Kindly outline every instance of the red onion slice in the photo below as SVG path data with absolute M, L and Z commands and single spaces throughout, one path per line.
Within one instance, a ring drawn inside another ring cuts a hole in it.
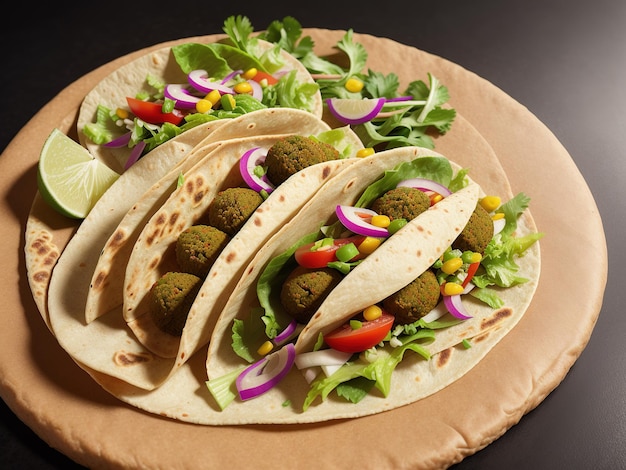
M 283 342 L 291 336 L 296 330 L 297 325 L 297 321 L 295 319 L 290 322 L 290 323 L 285 329 L 274 338 L 274 342 L 278 344 L 282 343 Z
M 423 191 L 433 191 L 444 196 L 448 196 L 452 193 L 448 188 L 441 184 L 429 179 L 423 178 L 412 178 L 400 182 L 397 186 L 400 187 L 409 187 L 419 189 Z
M 263 89 L 261 85 L 257 81 L 253 80 L 248 80 L 247 82 L 249 83 L 252 88 L 252 96 L 256 99 L 260 101 L 262 101 L 263 97 Z
M 378 215 L 375 211 L 364 208 L 358 208 L 353 206 L 341 205 L 336 205 L 336 213 L 340 222 L 349 230 L 356 234 L 360 235 L 376 237 L 388 237 L 389 235 L 387 228 L 379 227 L 373 225 L 361 216 L 364 215 L 370 218 L 373 216 Z
M 225 77 L 221 80 L 221 84 L 225 85 L 228 81 L 234 78 L 238 75 L 244 72 L 242 71 L 244 70 L 235 70 L 230 73 Z
M 131 137 L 131 132 L 127 132 L 121 136 L 108 142 L 104 144 L 105 147 L 114 148 L 120 148 L 126 146 L 127 146 L 130 141 Z
M 134 146 L 124 167 L 125 170 L 129 169 L 132 165 L 138 161 L 141 156 L 146 145 L 145 141 L 140 141 Z
M 189 84 L 199 91 L 204 93 L 208 93 L 214 90 L 218 90 L 222 94 L 235 94 L 233 89 L 220 83 L 221 82 L 212 81 L 208 79 L 208 73 L 204 70 L 193 70 L 188 75 L 188 80 Z
M 445 305 L 448 310 L 454 317 L 465 320 L 472 318 L 462 304 L 461 295 L 453 295 L 449 296 L 444 296 L 443 299 Z
M 264 163 L 267 152 L 267 149 L 259 147 L 255 147 L 245 152 L 242 156 L 239 163 L 239 167 L 241 175 L 245 183 L 252 189 L 258 192 L 265 191 L 270 194 L 273 191 L 274 187 L 267 178 L 265 174 L 261 177 L 258 177 L 254 172 L 255 167 Z
M 185 84 L 167 84 L 164 89 L 164 96 L 176 102 L 176 107 L 183 109 L 195 109 L 197 103 L 200 99 L 200 97 L 194 96 L 190 93 Z
M 340 121 L 346 124 L 358 125 L 370 121 L 375 118 L 382 108 L 385 102 L 385 98 L 367 99 L 355 99 L 327 98 L 326 102 L 331 113 Z
M 258 396 L 268 391 L 281 381 L 284 376 L 289 372 L 294 363 L 296 355 L 295 351 L 295 347 L 293 343 L 288 343 L 284 347 L 246 368 L 236 379 L 236 385 L 239 395 L 242 400 L 247 400 Z

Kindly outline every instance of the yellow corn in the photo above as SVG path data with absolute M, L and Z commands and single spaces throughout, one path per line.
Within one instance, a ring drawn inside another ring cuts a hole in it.
M 211 102 L 213 106 L 220 101 L 221 97 L 221 93 L 217 90 L 213 90 L 207 94 L 205 98 L 206 99 Z
M 213 104 L 210 100 L 206 99 L 200 99 L 196 104 L 196 110 L 200 113 L 206 113 L 212 109 Z
M 258 71 L 257 69 L 253 67 L 245 71 L 242 75 L 243 78 L 247 80 L 251 79 L 255 77 Z
M 236 93 L 243 94 L 251 93 L 252 91 L 252 87 L 249 83 L 244 81 L 244 82 L 237 83 L 233 88 Z
M 357 159 L 358 158 L 362 158 L 373 155 L 375 152 L 373 148 L 369 147 L 361 149 L 359 149 L 356 154 Z
M 264 356 L 271 352 L 273 348 L 273 344 L 270 340 L 266 341 L 258 348 L 257 353 L 260 355 Z
M 121 108 L 117 108 L 116 111 L 116 115 L 121 119 L 127 119 L 129 115 L 129 112 L 126 110 Z
M 500 206 L 501 202 L 501 201 L 500 197 L 496 196 L 485 196 L 480 200 L 480 204 L 487 212 L 491 212 L 498 208 Z
M 390 222 L 391 222 L 389 217 L 385 215 L 374 215 L 371 220 L 371 224 L 377 227 L 380 227 L 385 228 L 389 226 Z
M 363 316 L 365 320 L 370 321 L 374 320 L 382 316 L 382 310 L 379 306 L 375 305 L 372 305 L 363 310 Z
M 459 257 L 454 257 L 444 262 L 441 268 L 442 271 L 447 274 L 452 274 L 458 270 L 463 264 L 463 260 Z
M 471 256 L 470 263 L 474 263 L 479 262 L 482 260 L 482 254 L 477 252 L 474 252 Z
M 497 213 L 492 216 L 492 220 L 496 220 L 501 219 L 505 217 L 504 213 Z
M 360 92 L 363 88 L 364 86 L 363 82 L 359 79 L 355 77 L 350 77 L 346 82 L 345 87 L 347 91 L 351 92 L 356 93 Z
M 361 254 L 368 255 L 375 251 L 379 247 L 382 242 L 382 240 L 378 238 L 372 237 L 367 237 L 359 244 L 358 249 Z
M 463 286 L 457 283 L 451 282 L 446 282 L 444 286 L 444 295 L 450 296 L 451 295 L 457 295 L 462 293 L 464 289 Z
M 440 202 L 443 198 L 443 196 L 442 195 L 437 193 L 431 197 L 431 205 Z

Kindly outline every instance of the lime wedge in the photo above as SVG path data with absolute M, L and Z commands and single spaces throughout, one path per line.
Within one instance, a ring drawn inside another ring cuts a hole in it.
M 55 127 L 47 138 L 40 154 L 37 176 L 38 188 L 44 200 L 53 208 L 68 217 L 79 219 L 85 218 L 100 197 L 120 176 L 99 160 L 94 159 L 88 150 L 57 129 Z

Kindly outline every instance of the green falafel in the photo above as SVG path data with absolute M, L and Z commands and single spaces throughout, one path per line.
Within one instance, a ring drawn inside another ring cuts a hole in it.
M 277 140 L 268 150 L 265 160 L 265 164 L 267 167 L 267 178 L 275 185 L 279 185 L 291 176 L 305 168 L 316 164 L 332 160 L 331 155 L 335 155 L 328 152 L 328 147 L 322 146 L 321 142 L 309 137 L 298 135 L 293 135 Z
M 208 212 L 209 224 L 231 236 L 235 235 L 259 206 L 263 201 L 262 195 L 251 189 L 243 187 L 232 187 L 219 192 L 210 204 Z
M 152 319 L 159 329 L 168 334 L 175 336 L 181 336 L 191 306 L 202 284 L 202 280 L 198 277 L 192 274 L 179 272 L 168 272 L 154 283 L 150 291 L 150 314 Z
M 478 203 L 468 222 L 458 237 L 452 244 L 452 248 L 458 249 L 462 251 L 471 251 L 483 254 L 488 244 L 493 237 L 494 231 L 493 222 L 488 212 Z
M 397 324 L 407 324 L 415 322 L 428 313 L 438 304 L 441 295 L 440 286 L 437 280 L 436 276 L 432 270 L 427 270 L 416 279 L 406 286 L 383 300 L 383 307 L 395 316 Z
M 409 187 L 397 187 L 388 191 L 374 201 L 371 207 L 378 214 L 387 216 L 392 220 L 399 219 L 412 220 L 430 207 L 430 199 L 424 192 L 418 189 Z
M 342 279 L 343 275 L 337 270 L 330 268 L 310 269 L 298 266 L 289 275 L 282 286 L 280 296 L 281 303 L 286 312 L 293 317 L 300 323 L 306 324 L 329 293 Z
M 182 271 L 204 278 L 219 255 L 231 238 L 224 232 L 214 227 L 207 225 L 194 225 L 183 231 L 178 237 L 175 249 L 176 257 L 179 266 Z

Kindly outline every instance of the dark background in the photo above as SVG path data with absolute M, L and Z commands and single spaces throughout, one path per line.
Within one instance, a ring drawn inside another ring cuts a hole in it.
M 224 18 L 238 13 L 249 17 L 256 30 L 264 30 L 272 20 L 294 15 L 304 27 L 344 29 L 386 37 L 446 58 L 487 79 L 520 102 L 548 126 L 572 156 L 595 197 L 603 221 L 609 249 L 609 277 L 602 310 L 589 343 L 560 386 L 501 438 L 453 468 L 458 469 L 609 469 L 626 468 L 626 316 L 622 283 L 626 276 L 624 249 L 618 248 L 624 234 L 626 119 L 626 3 L 619 0 L 572 1 L 564 0 L 491 0 L 434 2 L 418 0 L 374 3 L 364 2 L 294 2 L 280 7 L 270 2 L 188 2 L 144 2 L 56 2 L 41 6 L 15 5 L 13 14 L 3 13 L 1 30 L 0 87 L 0 153 L 36 112 L 64 88 L 93 69 L 126 53 L 171 39 L 222 32 Z M 37 437 L 0 401 L 0 468 L 69 469 L 77 466 Z M 584 245 L 572 257 L 586 256 Z

